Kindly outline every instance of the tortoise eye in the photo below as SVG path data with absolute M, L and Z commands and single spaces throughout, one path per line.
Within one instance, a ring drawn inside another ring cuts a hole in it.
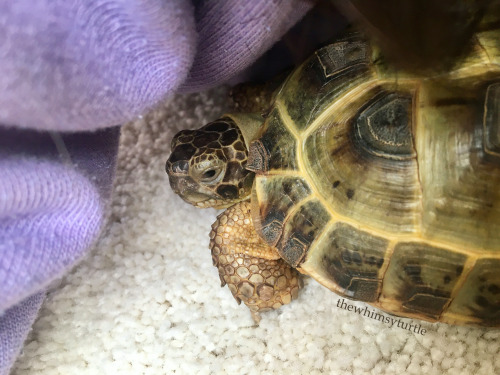
M 210 158 L 193 164 L 190 168 L 189 172 L 192 178 L 196 181 L 200 183 L 212 185 L 217 183 L 224 176 L 225 166 L 225 162 L 219 159 L 214 159 Z
M 217 172 L 213 169 L 211 169 L 206 171 L 205 171 L 202 176 L 205 179 L 209 179 L 214 177 L 216 173 Z
M 200 178 L 201 181 L 207 183 L 213 183 L 218 181 L 220 176 L 224 173 L 220 172 L 224 169 L 217 166 L 212 166 L 203 171 L 201 171 Z

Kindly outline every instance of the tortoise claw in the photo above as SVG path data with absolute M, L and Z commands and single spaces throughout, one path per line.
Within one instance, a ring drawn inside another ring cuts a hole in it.
M 258 312 L 254 311 L 251 310 L 251 314 L 252 318 L 257 326 L 258 324 L 259 326 L 259 324 L 261 320 L 261 316 Z

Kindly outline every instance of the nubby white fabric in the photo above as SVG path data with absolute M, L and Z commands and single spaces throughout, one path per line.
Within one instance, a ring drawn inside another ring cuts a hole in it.
M 425 374 L 429 375 L 462 374 L 490 375 L 500 372 L 500 330 L 458 327 L 401 319 L 405 324 L 421 324 L 420 330 L 408 330 L 347 309 L 339 297 L 308 277 L 298 299 L 277 311 L 264 314 L 260 325 L 256 327 L 246 306 L 238 306 L 227 288 L 222 288 L 208 248 L 210 226 L 217 214 L 214 209 L 200 210 L 186 204 L 171 191 L 164 168 L 172 136 L 180 129 L 197 127 L 218 117 L 225 110 L 227 94 L 222 88 L 208 93 L 175 97 L 147 116 L 123 127 L 111 219 L 106 231 L 94 250 L 50 293 L 24 349 L 13 370 L 12 375 L 95 374 L 256 374 Z M 347 300 L 343 302 L 365 311 L 375 310 L 368 305 Z

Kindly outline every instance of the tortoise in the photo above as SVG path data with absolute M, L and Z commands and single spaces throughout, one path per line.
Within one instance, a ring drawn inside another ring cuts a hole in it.
M 498 32 L 485 30 L 474 35 L 472 48 L 449 69 L 425 75 L 391 66 L 376 45 L 359 33 L 351 33 L 321 48 L 290 74 L 273 94 L 264 113 L 231 113 L 197 130 L 182 130 L 173 139 L 166 167 L 172 189 L 185 200 L 197 207 L 227 208 L 217 218 L 210 233 L 210 248 L 223 285 L 227 284 L 239 304 L 243 300 L 257 320 L 260 312 L 278 308 L 296 297 L 301 286 L 300 274 L 308 275 L 342 297 L 363 301 L 391 314 L 434 322 L 462 325 L 500 326 L 500 40 Z

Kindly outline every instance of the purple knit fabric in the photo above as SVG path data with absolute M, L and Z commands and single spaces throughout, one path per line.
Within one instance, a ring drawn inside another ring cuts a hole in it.
M 27 327 L 29 328 L 34 320 L 43 301 L 45 296 L 45 292 L 39 292 L 30 297 L 6 311 L 3 315 L 0 315 L 0 374 L 7 374 L 11 366 L 13 360 L 18 354 L 20 344 L 24 341 L 27 332 Z
M 64 271 L 77 260 L 90 245 L 101 226 L 104 207 L 109 196 L 118 144 L 118 128 L 114 127 L 91 133 L 58 134 L 59 142 L 46 133 L 24 129 L 3 129 L 0 146 L 0 249 L 0 311 L 4 311 L 41 288 Z M 64 144 L 63 156 L 57 147 L 58 143 Z
M 0 33 L 2 37 L 0 67 L 0 118 L 3 123 L 32 128 L 63 130 L 87 130 L 120 124 L 142 113 L 145 108 L 159 101 L 180 84 L 187 74 L 194 57 L 196 37 L 192 5 L 188 1 L 176 0 L 121 1 L 91 0 L 33 0 L 29 2 L 2 0 L 0 4 Z
M 42 0 L 22 1 L 0 0 L 0 374 L 7 374 L 19 351 L 43 299 L 44 289 L 49 283 L 66 272 L 85 254 L 100 232 L 109 202 L 118 145 L 119 125 L 134 118 L 175 92 L 200 90 L 222 83 L 247 67 L 287 31 L 313 4 L 307 0 L 204 0 Z
M 63 274 L 83 256 L 99 233 L 110 195 L 118 145 L 119 127 L 112 127 L 90 133 L 50 134 L 28 129 L 6 128 L 0 129 L 0 323 L 0 375 L 8 372 L 36 315 L 40 303 L 32 302 L 41 300 L 45 286 Z M 40 295 L 33 300 L 31 295 Z
M 46 275 L 58 275 L 81 256 L 84 249 L 88 248 L 92 239 L 87 233 L 96 233 L 100 227 L 102 207 L 97 190 L 87 178 L 63 165 L 30 158 L 23 158 L 18 160 L 6 159 L 0 161 L 0 172 L 3 178 L 0 187 L 3 193 L 0 209 L 4 214 L 0 223 L 0 252 L 2 256 L 0 263 L 0 309 L 3 311 L 36 291 L 47 283 Z M 37 170 L 36 179 L 25 172 Z
M 195 60 L 186 82 L 181 86 L 181 91 L 188 92 L 206 89 L 229 79 L 247 67 L 249 63 L 257 59 L 280 38 L 284 35 L 286 31 L 310 9 L 312 3 L 307 1 L 271 1 L 267 0 L 235 1 L 205 0 L 196 11 L 196 23 L 199 36 L 197 52 Z

